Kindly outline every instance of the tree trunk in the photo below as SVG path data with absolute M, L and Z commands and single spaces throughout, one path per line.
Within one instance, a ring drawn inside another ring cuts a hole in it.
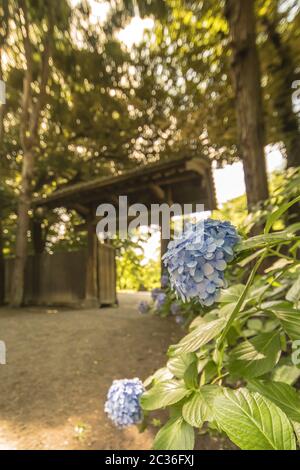
M 4 246 L 3 233 L 2 222 L 0 218 L 0 305 L 4 305 L 5 295 L 5 272 L 4 257 L 3 250 Z
M 229 25 L 232 54 L 232 78 L 236 101 L 237 125 L 239 154 L 243 161 L 248 209 L 250 210 L 258 203 L 268 198 L 268 187 L 264 149 L 265 141 L 264 120 L 262 102 L 261 81 L 260 68 L 256 43 L 256 35 L 254 5 L 254 0 L 226 0 L 225 14 Z
M 292 98 L 292 94 L 294 91 L 293 84 L 300 76 L 296 71 L 296 67 L 292 53 L 289 46 L 283 42 L 279 32 L 277 31 L 276 26 L 270 19 L 264 16 L 263 21 L 268 37 L 272 44 L 277 54 L 276 61 L 269 66 L 269 71 L 272 75 L 276 76 L 280 83 L 280 86 L 276 87 L 273 98 L 274 108 L 277 113 L 280 129 L 286 150 L 287 162 L 287 168 L 300 166 L 300 133 L 298 119 L 296 114 L 293 109 Z
M 13 274 L 11 292 L 10 303 L 12 307 L 17 307 L 21 305 L 23 300 L 23 293 L 24 279 L 26 259 L 27 259 L 28 239 L 27 235 L 29 228 L 29 211 L 31 204 L 31 191 L 33 175 L 33 167 L 34 159 L 32 151 L 26 151 L 23 156 L 22 179 L 21 192 L 20 192 L 17 215 L 18 216 L 17 223 L 16 245 L 15 250 L 15 257 Z
M 4 255 L 3 251 L 4 247 L 2 221 L 1 219 L 4 214 L 0 213 L 0 305 L 4 305 L 5 289 L 5 276 Z M 1 21 L 0 25 L 2 30 L 4 29 L 4 34 L 0 38 L 0 80 L 4 79 L 3 78 L 2 61 L 2 48 L 4 43 L 6 39 L 8 26 L 8 11 L 6 5 L 6 10 L 4 11 L 4 15 Z M 2 144 L 4 132 L 4 125 L 5 105 L 0 105 L 0 144 Z
M 34 79 L 33 75 L 34 61 L 33 57 L 34 49 L 30 36 L 30 17 L 28 11 L 28 3 L 23 0 L 19 0 L 19 6 L 24 22 L 22 29 L 24 52 L 26 64 L 26 68 L 24 72 L 22 102 L 22 116 L 20 124 L 20 139 L 23 151 L 23 158 L 21 188 L 18 205 L 18 214 L 15 256 L 10 303 L 14 308 L 22 305 L 24 285 L 24 276 L 27 253 L 27 235 L 29 227 L 29 210 L 31 205 L 34 170 L 34 162 L 37 157 L 39 146 L 39 124 L 41 112 L 46 102 L 47 95 L 46 91 L 49 75 L 49 60 L 51 56 L 54 26 L 53 15 L 53 2 L 47 2 L 48 9 L 48 29 L 43 44 L 43 51 L 41 57 L 41 67 L 37 79 L 39 82 L 39 93 L 34 97 L 32 85 Z

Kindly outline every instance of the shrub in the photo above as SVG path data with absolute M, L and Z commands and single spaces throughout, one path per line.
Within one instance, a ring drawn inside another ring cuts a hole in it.
M 292 360 L 293 344 L 300 339 L 300 314 L 299 310 L 300 288 L 300 268 L 296 255 L 300 237 L 294 234 L 300 229 L 297 223 L 283 231 L 270 233 L 271 229 L 291 206 L 300 201 L 299 197 L 290 203 L 283 204 L 267 218 L 264 233 L 240 242 L 235 246 L 235 255 L 231 265 L 243 269 L 252 266 L 247 282 L 236 284 L 222 291 L 218 303 L 213 307 L 200 309 L 202 314 L 191 322 L 188 334 L 177 344 L 170 346 L 167 365 L 147 379 L 145 383 L 147 390 L 141 397 L 141 405 L 145 415 L 154 410 L 165 408 L 169 410 L 170 418 L 157 434 L 154 443 L 154 449 L 167 449 L 185 450 L 194 449 L 195 431 L 205 427 L 225 433 L 234 444 L 243 449 L 295 449 L 300 426 L 300 399 L 295 384 L 300 375 L 300 370 Z M 273 264 L 261 275 L 256 275 L 266 257 L 272 259 Z M 173 245 L 166 259 L 172 256 Z
M 291 206 L 300 202 L 300 196 L 290 202 L 283 203 L 267 217 L 264 232 L 260 235 L 231 244 L 234 249 L 229 271 L 249 273 L 246 283 L 236 282 L 228 288 L 221 291 L 216 303 L 211 306 L 205 305 L 201 290 L 200 295 L 184 296 L 184 300 L 193 297 L 190 302 L 184 303 L 176 298 L 170 288 L 166 288 L 162 311 L 182 320 L 184 312 L 188 312 L 185 323 L 189 325 L 189 331 L 179 343 L 169 347 L 167 363 L 144 382 L 145 391 L 140 398 L 140 414 L 144 416 L 144 428 L 151 411 L 166 408 L 169 412 L 169 419 L 158 432 L 154 441 L 154 449 L 192 450 L 195 443 L 195 430 L 216 430 L 227 435 L 232 442 L 242 449 L 261 450 L 286 450 L 295 449 L 300 438 L 300 398 L 296 386 L 300 373 L 300 351 L 292 349 L 300 348 L 300 261 L 296 258 L 300 240 L 299 232 L 300 224 L 296 223 L 279 232 L 270 232 Z M 166 257 L 168 268 L 173 269 L 172 256 L 175 244 L 171 244 L 170 250 Z M 262 274 L 257 274 L 267 258 L 273 262 Z M 183 294 L 182 281 L 179 290 L 176 282 L 173 286 Z M 215 223 L 216 231 L 222 230 L 222 224 Z M 156 290 L 153 296 L 156 300 L 162 293 Z M 199 252 L 198 257 L 205 257 L 205 252 Z

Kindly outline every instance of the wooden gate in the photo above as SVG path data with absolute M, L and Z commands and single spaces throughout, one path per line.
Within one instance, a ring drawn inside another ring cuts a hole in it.
M 27 260 L 25 275 L 24 303 L 30 305 L 85 305 L 86 301 L 86 288 L 87 254 L 86 250 L 81 250 L 72 252 L 59 252 L 52 254 L 45 253 L 38 256 L 29 256 Z M 117 304 L 116 283 L 115 249 L 108 244 L 103 244 L 97 243 L 97 258 L 96 260 L 98 268 L 94 303 L 94 307 L 112 305 Z M 5 259 L 5 302 L 9 303 L 14 259 Z
M 114 247 L 107 243 L 98 243 L 98 293 L 99 297 L 100 305 L 111 305 L 117 303 L 116 284 L 116 272 L 115 251 Z

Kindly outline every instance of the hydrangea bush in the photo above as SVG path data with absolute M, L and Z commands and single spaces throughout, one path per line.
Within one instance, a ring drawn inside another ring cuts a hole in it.
M 209 221 L 204 229 L 204 242 L 203 247 L 192 245 L 198 226 L 191 228 L 189 236 L 172 244 L 165 258 L 173 289 L 185 300 L 192 299 L 185 303 L 167 294 L 168 309 L 175 319 L 186 305 L 193 309 L 197 306 L 199 315 L 189 324 L 189 331 L 179 343 L 169 347 L 167 363 L 144 382 L 146 391 L 142 393 L 139 402 L 145 417 L 153 411 L 164 408 L 169 411 L 170 418 L 158 431 L 153 444 L 154 449 L 190 450 L 194 448 L 196 433 L 214 430 L 226 435 L 239 448 L 247 450 L 292 450 L 297 448 L 300 437 L 300 398 L 297 385 L 300 375 L 300 266 L 298 257 L 300 242 L 300 224 L 296 223 L 280 232 L 271 232 L 272 227 L 277 223 L 292 205 L 300 201 L 300 196 L 293 201 L 282 205 L 268 217 L 263 234 L 244 240 L 239 240 L 235 229 L 228 223 Z M 230 264 L 227 274 L 236 269 L 242 271 L 245 282 L 235 282 L 228 288 L 221 288 L 217 277 L 225 284 L 225 270 L 219 269 L 218 259 Z M 208 282 L 214 281 L 215 291 L 207 291 Z M 208 261 L 214 271 L 204 267 Z M 220 249 L 223 256 L 217 255 Z

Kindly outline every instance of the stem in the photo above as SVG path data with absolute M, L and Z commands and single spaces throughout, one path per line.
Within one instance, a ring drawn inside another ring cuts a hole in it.
M 225 377 L 229 375 L 229 372 L 227 372 L 225 373 L 221 375 L 220 375 L 214 379 L 211 383 L 212 386 L 214 384 Z
M 293 257 L 288 256 L 270 248 L 269 250 L 270 254 L 273 254 L 279 257 L 288 260 L 286 261 L 291 261 L 295 264 L 300 264 L 300 260 L 298 260 Z
M 256 263 L 251 272 L 246 285 L 228 321 L 225 328 L 222 333 L 218 342 L 218 346 L 220 349 L 220 347 L 224 341 L 229 330 L 232 324 L 239 313 L 247 294 L 251 286 L 257 271 L 261 264 L 268 254 L 268 251 L 266 250 L 259 259 Z

